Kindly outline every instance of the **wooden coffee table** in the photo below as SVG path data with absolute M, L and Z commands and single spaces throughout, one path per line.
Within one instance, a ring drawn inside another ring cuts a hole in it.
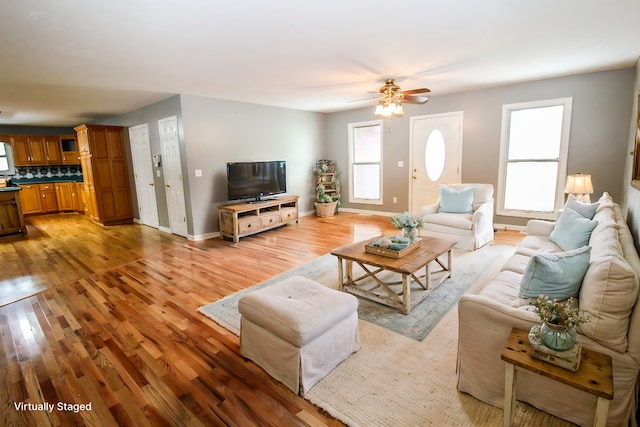
M 420 247 L 400 258 L 394 258 L 365 252 L 365 245 L 377 239 L 375 238 L 355 243 L 335 249 L 330 253 L 338 258 L 338 269 L 340 290 L 378 302 L 399 309 L 405 314 L 409 314 L 410 310 L 423 300 L 429 294 L 425 291 L 420 297 L 411 302 L 411 280 L 415 281 L 422 289 L 429 290 L 431 279 L 430 265 L 434 260 L 442 269 L 448 273 L 445 279 L 451 276 L 452 261 L 451 250 L 456 242 L 449 240 L 432 237 L 423 237 Z M 385 270 L 401 274 L 401 282 L 385 282 L 378 275 Z M 360 277 L 353 277 L 353 265 L 354 261 L 365 271 Z M 402 283 L 401 293 L 394 292 L 389 286 Z M 368 278 L 374 279 L 374 286 L 364 286 L 363 281 Z M 446 265 L 438 258 L 447 253 L 447 261 Z M 424 268 L 425 276 L 418 276 L 417 272 Z

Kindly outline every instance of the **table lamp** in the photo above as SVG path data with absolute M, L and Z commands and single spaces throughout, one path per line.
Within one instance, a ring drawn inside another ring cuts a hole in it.
M 587 203 L 591 203 L 590 196 L 593 192 L 593 187 L 590 175 L 578 173 L 567 176 L 567 181 L 564 192 L 568 194 L 568 198 L 572 198 Z

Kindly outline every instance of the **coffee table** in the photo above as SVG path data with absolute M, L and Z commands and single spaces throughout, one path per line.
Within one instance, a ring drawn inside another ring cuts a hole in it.
M 435 261 L 447 275 L 443 280 L 451 276 L 452 262 L 451 251 L 456 242 L 444 239 L 432 237 L 422 237 L 422 243 L 418 248 L 400 258 L 394 258 L 366 252 L 364 246 L 380 237 L 377 237 L 335 249 L 330 253 L 337 257 L 340 290 L 390 306 L 401 310 L 403 314 L 409 314 L 410 310 L 427 297 L 429 293 L 425 292 L 417 298 L 411 299 L 411 284 L 412 280 L 425 290 L 429 289 L 431 282 L 430 264 Z M 401 274 L 401 282 L 385 282 L 379 277 L 381 273 L 387 271 Z M 353 277 L 353 266 L 354 262 L 362 268 L 365 273 L 358 277 Z M 399 293 L 392 290 L 389 286 L 402 283 L 402 287 Z M 438 258 L 447 253 L 447 261 L 446 265 Z M 370 281 L 367 286 L 363 283 L 366 278 L 373 279 L 373 288 Z M 417 272 L 424 268 L 425 272 L 424 276 L 418 276 Z

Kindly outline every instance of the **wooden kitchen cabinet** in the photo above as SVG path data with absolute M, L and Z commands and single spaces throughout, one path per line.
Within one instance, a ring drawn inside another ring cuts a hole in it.
M 62 164 L 66 165 L 71 164 L 80 164 L 80 160 L 76 136 L 74 135 L 67 135 L 59 137 L 62 153 Z
M 55 184 L 55 191 L 58 211 L 73 211 L 74 207 L 73 196 L 75 192 L 75 183 L 67 182 L 60 182 Z
M 15 165 L 20 166 L 42 165 L 46 165 L 46 152 L 45 141 L 43 137 L 34 136 L 15 135 L 11 137 L 11 144 L 13 152 Z
M 83 183 L 79 182 L 73 182 L 72 185 L 72 196 L 73 210 L 77 212 L 84 213 L 84 207 L 82 194 L 83 190 Z
M 46 136 L 43 137 L 45 148 L 45 152 L 46 164 L 51 165 L 59 165 L 63 164 L 63 159 L 61 145 L 60 140 L 58 136 Z
M 14 161 L 17 166 L 56 165 L 63 164 L 62 152 L 59 137 L 57 136 L 36 136 L 14 135 L 11 138 L 11 144 L 14 156 Z
M 128 223 L 133 222 L 133 210 L 129 182 L 122 127 L 116 126 L 88 125 L 81 125 L 73 129 L 76 130 L 84 182 L 84 190 L 86 201 L 86 213 L 94 220 L 105 225 Z
M 34 214 L 43 212 L 41 198 L 40 189 L 38 184 L 21 184 L 20 197 L 21 202 L 22 206 L 23 214 Z
M 23 213 L 21 207 L 21 200 L 19 195 L 19 191 L 4 191 L 0 193 L 0 235 L 10 234 L 19 232 L 26 233 L 27 231 L 24 222 Z
M 42 212 L 45 213 L 59 212 L 56 194 L 55 186 L 52 182 L 51 184 L 39 184 L 40 194 L 41 196 Z

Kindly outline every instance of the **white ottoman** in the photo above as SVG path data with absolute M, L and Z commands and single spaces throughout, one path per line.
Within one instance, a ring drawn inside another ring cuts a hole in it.
M 352 353 L 360 349 L 357 322 L 358 299 L 352 295 L 328 288 L 308 279 L 297 276 L 247 294 L 239 300 L 238 309 L 241 314 L 240 343 L 240 350 L 243 356 L 253 361 L 273 377 L 280 381 L 294 392 L 302 395 Z

